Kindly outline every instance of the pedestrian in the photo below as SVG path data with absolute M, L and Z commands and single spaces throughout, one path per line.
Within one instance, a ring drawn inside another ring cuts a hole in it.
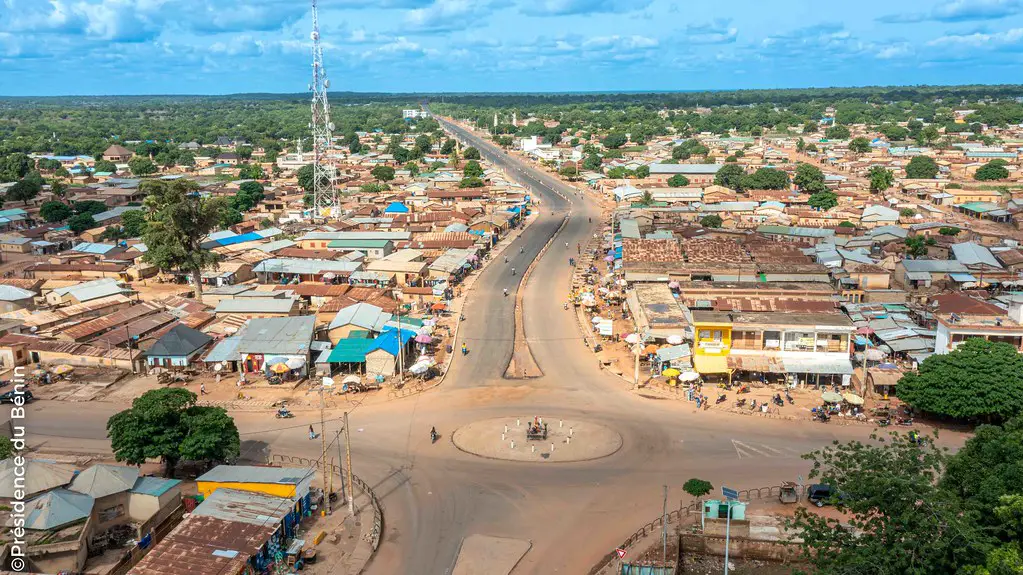
M 201 383 L 200 388 L 200 396 L 208 394 L 207 390 L 206 392 L 205 384 L 203 383 Z
M 316 435 L 315 434 L 314 429 L 312 425 L 310 425 L 309 428 L 309 438 L 310 440 L 314 440 Z

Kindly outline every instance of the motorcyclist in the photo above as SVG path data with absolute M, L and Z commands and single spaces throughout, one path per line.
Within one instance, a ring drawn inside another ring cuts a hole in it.
M 432 441 L 436 441 L 437 437 L 437 432 L 435 427 L 432 427 L 430 433 L 431 439 Z
M 511 273 L 514 277 L 515 273 L 515 269 L 514 266 L 511 270 Z
M 461 347 L 461 351 L 463 355 L 466 355 L 468 350 L 467 351 L 467 346 L 464 342 Z
M 506 287 L 503 291 L 505 297 L 507 297 L 508 293 L 508 291 Z
M 508 258 L 506 255 L 504 258 L 504 262 L 506 263 L 508 262 Z
M 522 247 L 520 247 L 520 254 L 524 253 L 524 248 Z

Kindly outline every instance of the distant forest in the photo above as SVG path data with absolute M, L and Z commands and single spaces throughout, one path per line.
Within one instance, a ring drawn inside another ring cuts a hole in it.
M 969 121 L 995 125 L 1023 122 L 1023 85 L 917 86 L 647 93 L 445 94 L 331 93 L 332 116 L 338 136 L 376 129 L 391 133 L 409 130 L 399 110 L 429 101 L 433 110 L 492 124 L 493 113 L 519 112 L 521 118 L 528 114 L 559 119 L 565 128 L 576 126 L 603 130 L 628 130 L 634 134 L 657 135 L 673 127 L 675 132 L 736 130 L 747 133 L 817 122 L 827 107 L 837 108 L 837 124 L 865 122 L 876 125 L 918 119 L 939 124 L 948 123 L 950 110 L 968 107 L 978 111 Z M 221 136 L 244 138 L 256 146 L 279 150 L 300 137 L 308 137 L 309 98 L 304 94 L 239 94 L 222 96 L 128 96 L 0 98 L 0 157 L 14 153 L 51 152 L 61 155 L 83 154 L 95 156 L 111 143 L 138 140 L 167 144 L 194 141 L 207 146 Z M 663 109 L 686 110 L 666 118 L 657 115 Z M 713 107 L 713 114 L 695 114 L 695 107 Z M 513 133 L 507 125 L 498 132 Z

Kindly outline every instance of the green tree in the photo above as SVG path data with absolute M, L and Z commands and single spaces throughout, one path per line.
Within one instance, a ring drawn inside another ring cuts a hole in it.
M 64 179 L 68 179 L 71 177 L 71 173 L 65 168 L 62 166 L 55 170 L 54 175 L 57 178 Z
M 483 180 L 476 177 L 466 177 L 461 180 L 459 184 L 459 188 L 480 188 L 486 186 Z
M 116 242 L 129 237 L 122 226 L 115 225 L 111 225 L 106 227 L 98 238 L 104 241 L 111 241 Z
M 1004 517 L 993 517 L 989 511 L 997 508 L 1003 497 L 1014 495 L 1023 497 L 1023 417 L 1014 417 L 1002 426 L 992 425 L 979 425 L 962 448 L 951 457 L 939 484 L 941 488 L 955 495 L 980 516 L 981 522 L 990 527 L 1001 525 L 1008 529 L 1007 538 L 1019 538 L 1023 533 L 1019 531 L 1023 527 L 1018 518 L 1013 519 L 1011 509 L 1004 509 Z
M 157 172 L 157 167 L 152 160 L 144 156 L 133 156 L 128 162 L 128 166 L 132 174 L 136 176 L 145 176 L 153 174 Z
M 959 234 L 962 230 L 960 228 L 952 226 L 944 226 L 939 228 L 939 234 L 945 236 L 955 236 Z
M 602 164 L 602 160 L 600 156 L 596 154 L 589 154 L 584 158 L 583 169 L 591 171 L 600 171 Z
M 194 155 L 188 152 L 184 152 L 179 155 L 176 161 L 176 165 L 184 167 L 194 167 L 196 163 Z
M 975 515 L 965 510 L 959 500 L 938 487 L 936 483 L 947 461 L 946 453 L 929 441 L 922 444 L 905 435 L 893 433 L 887 438 L 873 435 L 869 444 L 858 441 L 839 443 L 803 456 L 814 464 L 807 478 L 832 486 L 838 495 L 831 500 L 843 515 L 841 519 L 822 516 L 803 507 L 798 508 L 788 526 L 798 531 L 805 557 L 817 573 L 870 573 L 920 575 L 942 575 L 956 572 L 958 567 L 980 562 L 991 540 L 977 525 Z
M 469 160 L 465 165 L 463 171 L 465 177 L 470 178 L 480 178 L 484 175 L 484 171 L 480 164 L 475 160 Z
M 121 224 L 127 237 L 134 238 L 141 237 L 145 232 L 147 224 L 145 217 L 145 212 L 141 210 L 128 210 L 123 213 L 121 217 Z
M 899 398 L 909 405 L 926 412 L 959 419 L 977 421 L 995 421 L 1009 418 L 1023 412 L 1023 356 L 1010 343 L 992 342 L 979 338 L 969 338 L 950 353 L 933 355 L 921 362 L 918 373 L 906 373 L 899 382 Z
M 511 136 L 499 136 L 497 140 L 498 145 L 504 148 L 510 148 L 513 144 L 513 140 Z
M 654 199 L 651 192 L 647 190 L 642 193 L 642 195 L 639 200 L 634 203 L 641 206 L 650 206 L 654 204 Z
M 53 172 L 61 168 L 63 166 L 59 160 L 42 158 L 36 162 L 36 169 L 42 171 L 46 171 Z
M 773 168 L 760 168 L 752 174 L 743 176 L 740 181 L 739 189 L 745 190 L 752 189 L 787 189 L 789 182 L 788 176 L 784 171 Z
M 254 164 L 244 163 L 238 166 L 239 171 L 238 175 L 239 179 L 248 180 L 254 180 L 265 179 L 266 176 L 261 166 Z
M 70 230 L 77 234 L 93 228 L 96 226 L 96 222 L 92 215 L 88 213 L 83 213 L 72 216 L 68 221 L 68 225 Z
M 131 407 L 112 416 L 107 423 L 107 431 L 116 460 L 139 466 L 148 459 L 159 459 L 164 463 L 167 474 L 172 475 L 178 461 L 185 459 L 201 461 L 226 461 L 238 456 L 240 447 L 240 436 L 234 423 L 223 408 L 196 406 L 196 394 L 182 388 L 163 388 L 149 391 L 134 400 Z
M 746 175 L 744 170 L 741 166 L 733 164 L 722 166 L 715 175 L 714 184 L 726 187 L 735 190 L 740 190 L 742 187 L 742 178 Z
M 864 154 L 870 152 L 870 141 L 865 137 L 860 136 L 852 139 L 848 146 L 851 151 L 857 154 Z
M 405 165 L 405 169 L 409 171 L 411 177 L 414 178 L 420 174 L 420 170 L 419 165 L 415 162 L 410 162 Z
M 94 165 L 94 172 L 111 173 L 115 173 L 117 170 L 116 164 L 110 161 L 106 160 L 98 160 Z M 194 157 L 193 159 L 193 166 L 194 164 Z
M 35 198 L 41 190 L 41 184 L 27 177 L 18 181 L 8 189 L 5 196 L 7 201 L 19 201 L 25 203 Z
M 903 208 L 899 210 L 900 217 L 908 218 L 912 217 L 916 215 L 916 211 L 911 208 Z
M 980 181 L 989 181 L 1005 179 L 1009 177 L 1009 173 L 1004 164 L 993 161 L 987 163 L 979 168 L 974 174 L 974 179 Z
M 803 138 L 799 138 L 797 141 L 796 146 L 796 150 L 801 153 L 805 151 L 806 147 L 806 144 Z
M 108 210 L 107 206 L 104 202 L 96 200 L 86 200 L 82 201 L 77 201 L 72 204 L 73 211 L 77 214 L 88 214 L 93 215 L 101 213 Z
M 838 227 L 847 228 L 854 228 L 857 226 L 851 222 L 848 221 L 844 221 L 840 223 L 839 222 Z
M 219 211 L 218 226 L 222 228 L 229 228 L 240 223 L 245 219 L 243 215 L 239 210 L 229 207 Z
M 716 214 L 712 214 L 702 217 L 699 224 L 706 228 L 719 228 L 722 226 L 723 222 L 722 218 Z
M 904 239 L 904 244 L 907 250 L 907 254 L 915 258 L 921 257 L 927 254 L 927 245 L 924 238 L 920 236 L 911 236 Z
M 799 187 L 801 191 L 812 194 L 816 194 L 828 191 L 825 182 L 825 177 L 822 171 L 814 165 L 806 163 L 801 163 L 797 165 L 793 179 L 793 184 Z
M 571 180 L 572 179 L 578 178 L 579 174 L 578 170 L 575 165 L 568 164 L 562 167 L 559 171 L 560 175 Z
M 455 150 L 456 146 L 456 141 L 452 138 L 447 138 L 441 146 L 440 153 L 444 155 L 448 155 Z
M 602 143 L 607 149 L 618 149 L 625 145 L 628 141 L 628 137 L 622 132 L 612 132 L 603 138 Z
M 60 222 L 68 219 L 74 214 L 70 206 L 58 201 L 50 201 L 43 203 L 40 207 L 40 216 L 46 221 L 51 223 L 56 222 Z
M 378 165 L 372 169 L 370 173 L 377 181 L 386 182 L 393 180 L 395 177 L 395 171 L 392 166 Z
M 815 132 L 820 128 L 817 122 L 812 120 L 807 120 L 803 125 L 802 129 L 802 133 L 809 134 Z
M 0 160 L 0 182 L 13 182 L 24 178 L 31 170 L 34 164 L 27 154 L 19 152 L 9 154 Z
M 869 171 L 868 175 L 870 182 L 870 190 L 874 192 L 880 192 L 885 191 L 893 185 L 894 181 L 894 175 L 892 171 L 880 166 L 872 166 Z
M 668 179 L 667 183 L 669 187 L 685 187 L 689 185 L 690 181 L 684 175 L 680 174 L 675 174 Z
M 216 254 L 201 245 L 221 220 L 221 213 L 229 208 L 223 199 L 207 199 L 200 196 L 199 187 L 194 181 L 181 179 L 170 182 L 158 180 L 151 180 L 144 183 L 141 188 L 147 195 L 144 204 L 148 212 L 148 220 L 143 239 L 148 248 L 143 259 L 163 271 L 177 270 L 191 275 L 197 301 L 202 301 L 202 288 L 201 275 L 204 270 L 216 268 L 218 259 Z
M 637 167 L 634 173 L 637 178 L 645 178 L 649 177 L 650 173 L 650 167 L 647 165 L 642 165 Z
M 840 140 L 849 138 L 851 134 L 849 129 L 845 126 L 841 125 L 834 125 L 826 130 L 825 133 L 826 138 L 831 139 L 836 139 Z
M 808 200 L 808 205 L 816 209 L 823 211 L 829 210 L 837 205 L 837 195 L 830 191 L 825 190 L 811 195 Z
M 474 147 L 470 146 L 463 149 L 462 157 L 467 160 L 481 160 L 481 155 L 478 149 Z
M 702 497 L 710 493 L 713 489 L 713 485 L 708 481 L 696 478 L 692 478 L 683 483 L 683 491 L 696 498 Z
M 314 169 L 312 164 L 302 166 L 297 172 L 297 184 L 305 191 L 310 193 L 313 189 L 313 183 Z
M 922 155 L 913 157 L 907 165 L 905 169 L 908 178 L 917 179 L 934 179 L 937 175 L 939 171 L 938 165 L 932 157 Z

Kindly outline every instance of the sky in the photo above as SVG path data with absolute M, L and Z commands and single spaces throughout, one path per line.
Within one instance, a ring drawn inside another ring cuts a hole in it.
M 916 84 L 1021 83 L 1023 77 L 1023 0 L 856 0 L 852 2 L 821 2 L 817 0 L 734 0 L 727 2 L 664 0 L 318 0 L 324 60 L 332 90 L 366 92 L 531 92 L 737 89 Z M 303 0 L 0 0 L 0 96 L 169 94 L 294 93 L 306 91 L 311 73 L 310 4 Z

